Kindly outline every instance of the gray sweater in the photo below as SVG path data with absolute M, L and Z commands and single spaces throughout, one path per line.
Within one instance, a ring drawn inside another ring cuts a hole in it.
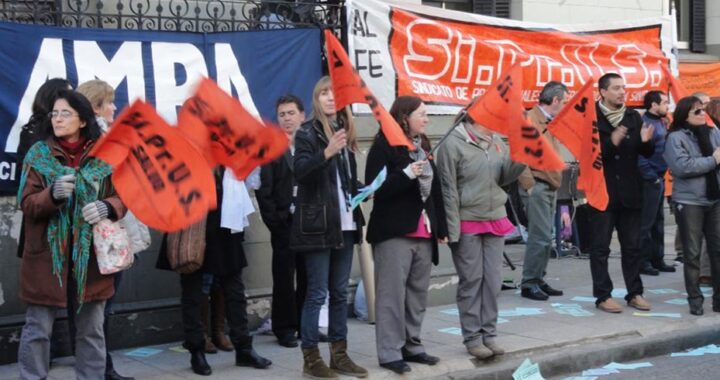
M 713 156 L 706 157 L 702 155 L 697 139 L 691 131 L 684 129 L 669 134 L 663 156 L 669 167 L 673 179 L 672 200 L 677 203 L 693 205 L 708 206 L 714 203 L 706 198 L 706 181 L 705 174 L 715 169 L 717 177 L 720 181 L 720 172 L 716 171 L 717 165 Z M 712 127 L 710 138 L 713 148 L 720 146 L 720 132 L 717 127 Z
M 517 179 L 527 166 L 510 161 L 508 146 L 497 135 L 493 136 L 493 145 L 483 142 L 473 142 L 464 126 L 460 125 L 453 130 L 448 138 L 438 149 L 436 163 L 441 180 L 450 242 L 459 242 L 461 221 L 491 221 L 506 217 L 505 204 L 508 196 L 501 187 L 509 184 Z

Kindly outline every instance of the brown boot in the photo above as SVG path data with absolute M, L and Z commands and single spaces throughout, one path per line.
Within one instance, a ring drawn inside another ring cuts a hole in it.
M 218 287 L 213 287 L 211 291 L 210 303 L 212 311 L 212 343 L 219 349 L 225 351 L 232 351 L 235 349 L 225 333 L 225 301 L 222 289 Z
M 209 310 L 209 299 L 204 296 L 200 304 L 201 320 L 204 326 L 206 326 L 205 330 L 207 330 L 207 326 L 209 326 L 208 322 Z M 208 335 L 207 331 L 205 331 L 205 344 L 203 349 L 204 353 L 213 354 L 217 353 L 218 351 L 214 344 L 212 342 Z
M 315 379 L 338 379 L 338 377 L 334 371 L 328 368 L 321 356 L 318 347 L 314 347 L 310 348 L 302 348 L 304 362 L 303 369 L 303 377 Z
M 330 364 L 330 368 L 336 372 L 345 375 L 363 378 L 368 376 L 368 371 L 354 363 L 347 354 L 347 340 L 342 340 L 344 341 L 330 342 L 330 349 L 331 355 Z

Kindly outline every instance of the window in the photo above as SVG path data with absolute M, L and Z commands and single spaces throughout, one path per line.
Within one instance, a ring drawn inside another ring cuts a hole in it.
M 424 0 L 421 2 L 425 5 L 433 6 L 441 8 L 474 13 L 497 17 L 510 18 L 510 0 L 446 0 L 442 1 L 436 0 Z
M 675 11 L 678 37 L 678 47 L 684 49 L 689 49 L 693 52 L 705 53 L 706 47 L 706 0 L 672 0 L 672 7 Z
M 473 9 L 472 0 L 457 0 L 435 1 L 427 1 L 423 0 L 422 4 L 440 8 L 473 13 Z

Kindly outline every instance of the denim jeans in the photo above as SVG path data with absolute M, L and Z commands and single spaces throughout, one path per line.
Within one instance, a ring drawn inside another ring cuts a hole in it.
M 700 258 L 703 239 L 706 241 L 713 284 L 713 306 L 720 306 L 720 201 L 711 206 L 702 206 L 681 204 L 677 204 L 675 215 L 679 234 L 681 238 L 685 260 L 683 265 L 685 282 L 688 301 L 702 303 L 703 295 L 699 287 L 700 265 Z
M 347 332 L 347 289 L 352 263 L 354 247 L 353 243 L 354 231 L 343 231 L 344 246 L 340 249 L 323 250 L 319 251 L 304 252 L 307 280 L 307 290 L 302 312 L 301 323 L 301 332 L 302 348 L 312 348 L 317 346 L 319 341 L 319 334 L 318 327 L 320 310 L 329 291 L 329 316 L 328 339 L 333 342 L 346 340 Z
M 662 265 L 664 257 L 664 215 L 663 211 L 664 185 L 662 179 L 657 182 L 648 180 L 644 180 L 642 185 L 643 199 L 640 230 L 640 246 L 642 258 L 641 268 L 648 265 L 658 267 Z

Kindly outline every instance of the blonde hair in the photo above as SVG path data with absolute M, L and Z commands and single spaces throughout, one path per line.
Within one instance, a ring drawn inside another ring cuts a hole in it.
M 328 139 L 334 134 L 329 118 L 325 115 L 319 102 L 319 97 L 322 92 L 328 90 L 332 91 L 332 83 L 329 76 L 323 76 L 316 84 L 313 91 L 312 118 L 320 122 L 323 128 L 324 133 Z M 357 137 L 353 118 L 349 107 L 345 107 L 345 108 L 337 112 L 336 116 L 339 120 L 337 121 L 344 126 L 347 134 L 347 145 L 354 153 L 357 149 Z
M 87 81 L 78 86 L 77 91 L 88 99 L 93 108 L 93 109 L 102 107 L 104 102 L 114 102 L 115 89 L 106 82 L 98 79 L 93 80 Z

